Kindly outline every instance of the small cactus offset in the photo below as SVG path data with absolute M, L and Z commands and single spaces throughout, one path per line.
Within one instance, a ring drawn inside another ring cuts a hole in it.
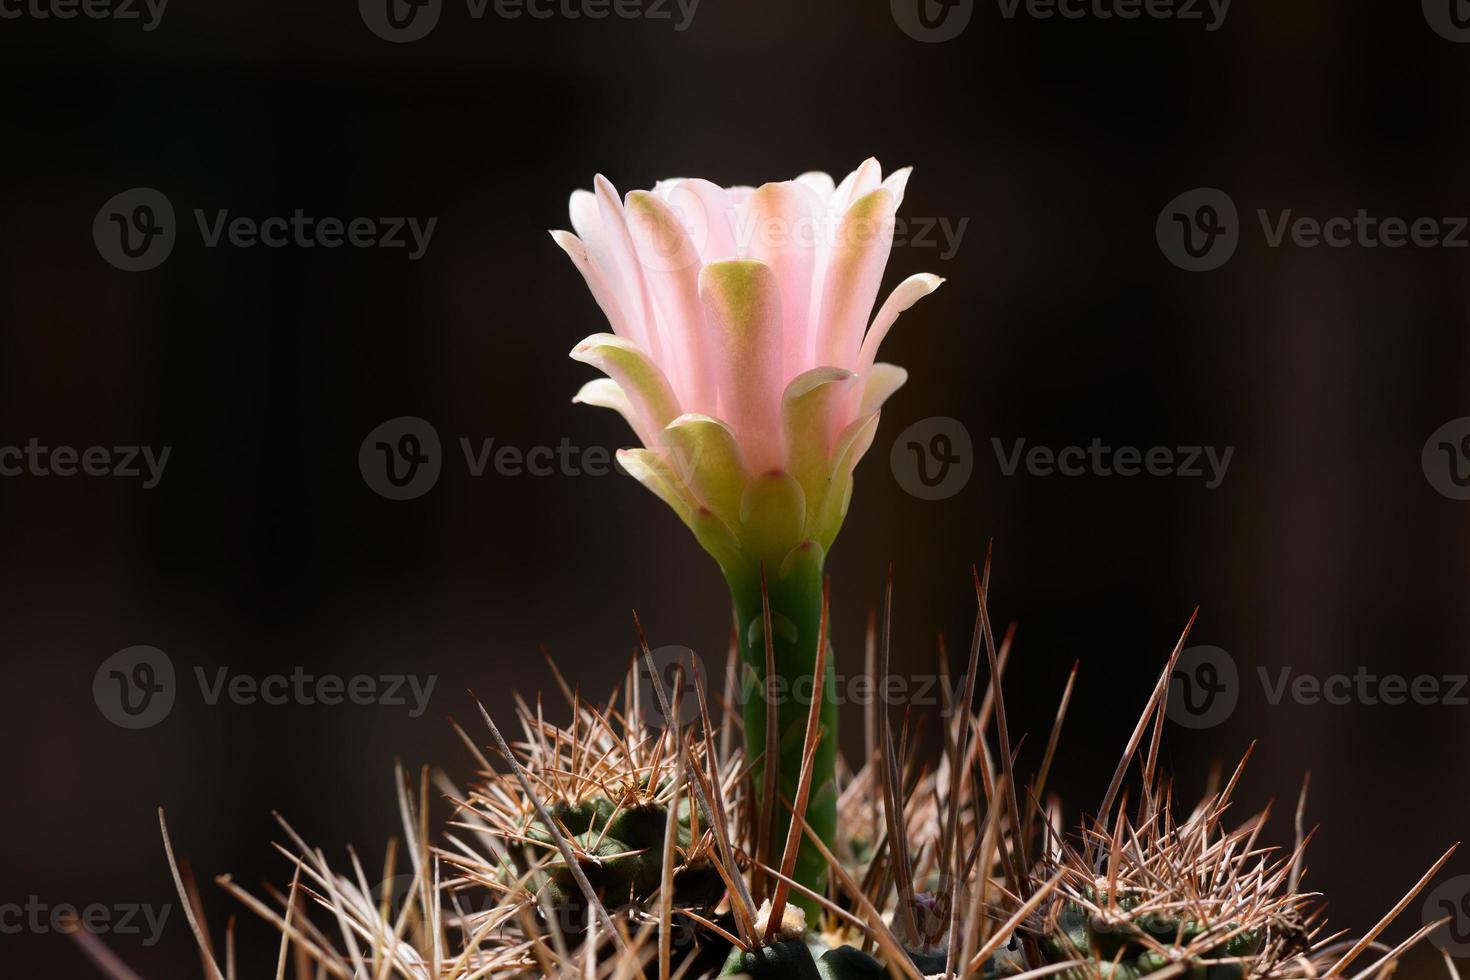
M 1356 942 L 1326 930 L 1319 895 L 1301 890 L 1306 839 L 1280 850 L 1267 844 L 1265 814 L 1225 820 L 1245 761 L 1187 813 L 1176 812 L 1172 786 L 1158 767 L 1169 673 L 1185 638 L 1167 659 L 1100 806 L 1070 833 L 1061 825 L 1061 804 L 1046 791 L 1078 673 L 1071 671 L 1036 776 L 1022 780 L 1010 765 L 1018 739 L 999 684 L 1010 652 L 1009 635 L 996 642 L 986 609 L 988 571 L 975 581 L 979 612 L 962 685 L 939 719 L 939 755 L 922 759 L 917 734 L 881 710 L 869 713 L 871 757 L 851 769 L 838 764 L 835 834 L 824 838 L 806 818 L 821 711 L 810 707 L 786 840 L 762 840 L 770 810 L 739 734 L 741 711 L 694 684 L 697 709 L 688 720 L 647 655 L 608 702 L 592 707 L 552 669 L 567 705 L 561 714 L 521 702 L 514 727 L 503 732 L 486 713 L 487 740 L 460 730 L 481 771 L 466 793 L 440 775 L 398 780 L 407 856 L 390 847 L 382 884 L 373 885 L 354 856 L 352 872 L 338 871 L 283 823 L 297 851 L 290 887 L 258 899 L 226 877 L 219 883 L 282 933 L 282 963 L 296 962 L 296 976 L 454 980 L 555 976 L 873 980 L 884 977 L 1097 980 L 1284 980 L 1382 975 L 1431 925 L 1390 948 L 1377 941 L 1393 914 Z M 826 863 L 827 886 L 818 892 L 795 877 L 799 833 Z M 887 610 L 880 630 L 869 630 L 875 691 L 889 671 Z M 201 922 L 201 948 L 210 978 L 237 976 L 233 962 L 218 963 Z M 432 784 L 452 812 L 442 833 L 427 830 Z M 1447 852 L 1397 905 L 1401 910 L 1450 856 Z M 738 654 L 733 650 L 725 690 L 737 690 Z M 175 864 L 185 900 L 196 889 Z

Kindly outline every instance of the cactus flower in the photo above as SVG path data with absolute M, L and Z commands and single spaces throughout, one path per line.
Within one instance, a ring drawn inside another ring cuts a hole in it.
M 822 567 L 851 502 L 853 469 L 873 442 L 881 406 L 907 379 L 903 368 L 877 361 L 878 348 L 902 312 L 942 283 L 936 275 L 916 275 L 899 284 L 873 316 L 909 169 L 885 177 L 871 158 L 838 184 L 821 172 L 761 186 L 724 188 L 703 179 L 667 180 L 623 197 L 600 175 L 593 191 L 575 191 L 570 201 L 572 232 L 552 232 L 585 279 L 613 332 L 592 334 L 570 355 L 608 375 L 586 383 L 574 400 L 620 411 L 643 445 L 618 453 L 622 466 L 671 506 L 720 565 L 731 588 L 749 680 L 764 683 L 765 645 L 760 582 L 766 576 L 776 668 L 791 683 L 813 668 L 820 610 Z M 824 732 L 808 818 L 819 831 L 836 818 L 832 774 L 836 724 L 835 703 L 821 715 Z M 793 696 L 780 706 L 780 761 L 780 785 L 790 799 L 800 768 L 801 739 L 789 730 L 805 724 L 806 708 Z M 746 692 L 746 730 L 754 757 L 765 749 L 765 704 Z M 820 881 L 820 858 L 804 853 L 798 867 L 808 881 Z

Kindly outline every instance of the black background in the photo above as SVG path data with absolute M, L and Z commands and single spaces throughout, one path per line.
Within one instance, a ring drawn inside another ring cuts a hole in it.
M 0 444 L 172 446 L 163 481 L 25 476 L 0 479 L 5 777 L 0 816 L 0 902 L 176 904 L 156 825 L 159 805 L 201 879 L 216 936 L 237 906 L 211 879 L 288 881 L 272 809 L 338 860 L 349 841 L 374 859 L 397 826 L 391 766 L 436 763 L 462 781 L 472 765 L 445 718 L 472 721 L 471 690 L 508 718 L 512 691 L 551 688 L 537 648 L 544 641 L 586 692 L 610 689 L 632 644 L 635 607 L 657 643 L 684 643 L 722 661 L 728 608 L 718 571 L 664 506 L 627 477 L 470 477 L 456 441 L 619 447 L 632 439 L 615 415 L 568 403 L 589 372 L 565 353 L 603 323 L 579 276 L 544 231 L 567 226 L 566 195 L 600 171 L 626 192 L 674 174 L 753 184 L 819 167 L 841 176 L 867 156 L 915 168 L 903 214 L 968 224 L 956 255 L 913 244 L 895 248 L 885 283 L 928 270 L 950 281 L 906 316 L 883 350 L 912 377 L 890 404 L 832 559 L 837 649 L 852 671 L 889 560 L 896 566 L 897 664 L 910 674 L 929 670 L 938 632 L 963 648 L 973 610 L 968 568 L 995 538 L 994 615 L 1020 623 L 1008 701 L 1035 757 L 1071 663 L 1084 661 L 1054 783 L 1074 810 L 1096 803 L 1159 667 L 1196 604 L 1203 608 L 1192 639 L 1230 650 L 1244 679 L 1238 709 L 1220 728 L 1170 731 L 1165 756 L 1187 796 L 1259 738 L 1238 814 L 1278 799 L 1271 835 L 1286 844 L 1301 774 L 1312 770 L 1311 822 L 1322 821 L 1307 882 L 1331 895 L 1333 924 L 1367 929 L 1465 827 L 1470 706 L 1270 705 L 1256 669 L 1441 675 L 1466 670 L 1467 505 L 1435 492 L 1419 463 L 1429 433 L 1469 411 L 1465 250 L 1269 247 L 1254 214 L 1465 216 L 1470 47 L 1436 35 L 1416 3 L 1237 0 L 1217 32 L 1198 21 L 1006 18 L 987 0 L 957 40 L 922 44 L 900 30 L 885 0 L 703 0 L 688 31 L 667 20 L 473 19 L 453 0 L 432 35 L 392 45 L 368 32 L 354 4 L 173 0 L 154 32 L 132 22 L 1 19 Z M 437 675 L 431 708 L 205 705 L 191 679 L 194 667 L 261 675 L 302 666 L 313 673 Z M 192 209 L 250 215 L 438 217 L 429 251 L 204 248 Z M 1191 479 L 1003 476 L 991 438 L 1060 447 L 1097 438 L 1112 445 L 1236 447 L 1219 490 Z M 92 702 L 92 674 L 111 653 L 138 643 L 165 649 L 186 683 L 169 718 L 144 732 L 115 728 Z M 373 427 L 402 414 L 428 418 L 446 443 L 444 475 L 422 499 L 394 503 L 371 493 L 357 470 L 358 445 Z M 141 185 L 164 191 L 180 215 L 179 245 L 159 269 L 129 274 L 104 263 L 91 239 L 92 218 L 111 195 Z M 1189 274 L 1162 256 L 1153 229 L 1165 202 L 1199 185 L 1223 188 L 1241 209 L 1241 247 L 1223 269 Z M 902 491 L 887 462 L 897 432 L 935 414 L 961 419 L 976 442 L 975 476 L 959 496 L 927 503 Z M 0 973 L 30 978 L 93 975 L 63 935 L 0 935 Z M 176 906 L 160 944 L 106 937 L 144 977 L 198 976 L 192 940 Z M 276 933 L 245 912 L 239 929 L 242 960 L 257 976 L 274 967 Z M 1401 940 L 1420 920 L 1417 902 L 1387 937 Z

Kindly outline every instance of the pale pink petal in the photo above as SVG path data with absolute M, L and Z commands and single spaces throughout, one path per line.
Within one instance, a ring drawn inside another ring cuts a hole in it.
M 637 256 L 627 224 L 623 207 L 616 189 L 603 175 L 596 175 L 594 182 L 598 212 L 611 260 L 617 268 L 623 283 L 621 297 L 625 311 L 630 321 L 636 321 L 641 325 L 642 335 L 640 345 L 659 365 L 665 365 L 665 345 L 654 317 L 642 267 Z
M 872 365 L 867 374 L 862 389 L 859 411 L 859 417 L 867 417 L 881 409 L 886 402 L 907 380 L 908 372 L 900 366 L 881 362 Z
M 824 548 L 829 548 L 846 515 L 851 499 L 854 468 L 874 442 L 880 415 L 876 412 L 871 415 L 853 422 L 839 435 L 834 451 L 834 461 L 832 467 L 832 483 L 817 514 L 814 535 Z
M 615 333 L 636 343 L 641 331 L 628 321 L 626 312 L 621 304 L 617 287 L 608 278 L 603 266 L 597 262 L 582 239 L 566 231 L 552 231 L 551 236 L 570 258 L 587 283 L 594 299 L 602 310 L 610 326 Z
M 723 188 L 707 180 L 694 178 L 681 182 L 670 192 L 669 199 L 671 206 L 684 225 L 704 264 L 740 257 L 736 233 L 736 209 Z
M 616 300 L 616 304 L 622 315 L 620 323 L 614 326 L 615 332 L 632 340 L 644 348 L 649 349 L 648 325 L 640 314 L 636 295 L 616 254 L 595 193 L 578 189 L 571 194 L 569 209 L 573 228 L 596 268 L 600 270 L 602 287 L 606 295 Z
M 825 206 L 835 192 L 835 185 L 833 179 L 829 174 L 819 171 L 809 171 L 798 176 L 794 180 L 813 190 L 818 196 Z
M 835 239 L 823 287 L 822 311 L 816 325 L 815 363 L 848 368 L 856 368 L 863 334 L 874 305 L 891 248 L 895 215 L 893 194 L 880 188 L 861 198 L 844 214 Z
M 631 409 L 638 421 L 634 428 L 641 433 L 656 434 L 681 413 L 678 401 L 664 374 L 646 353 L 628 340 L 609 334 L 602 333 L 591 335 L 574 348 L 570 355 L 573 359 L 596 367 L 615 381 L 627 398 Z
M 788 385 L 782 396 L 782 420 L 786 452 L 786 469 L 802 483 L 809 509 L 814 513 L 827 491 L 831 475 L 832 457 L 836 438 L 848 420 L 847 413 L 859 377 L 853 372 L 833 367 L 818 367 L 801 374 Z
M 640 442 L 645 445 L 653 445 L 657 439 L 657 433 L 648 431 L 643 420 L 619 385 L 610 378 L 603 377 L 586 382 L 572 400 L 574 404 L 584 404 L 613 410 L 619 413 L 633 430 Z
M 839 214 L 849 209 L 852 204 L 880 187 L 882 181 L 881 166 L 876 159 L 870 157 L 844 179 L 835 190 L 832 201 L 833 206 Z
M 765 184 L 754 193 L 745 208 L 745 225 L 752 236 L 748 250 L 749 257 L 768 264 L 776 276 L 781 294 L 783 343 L 781 382 L 788 383 L 809 366 L 809 354 L 812 344 L 810 327 L 812 283 L 823 212 L 821 202 L 811 189 L 793 181 Z
M 686 524 L 690 524 L 697 504 L 688 494 L 687 488 L 683 487 L 660 453 L 645 449 L 619 449 L 616 455 L 617 460 L 628 473 L 666 502 Z
M 685 409 L 709 414 L 716 411 L 714 369 L 707 342 L 698 284 L 700 258 L 682 223 L 666 203 L 649 192 L 637 191 L 629 193 L 625 207 L 631 238 L 643 270 L 670 365 L 670 378 Z
M 894 196 L 896 209 L 902 205 L 907 184 L 912 172 L 913 167 L 904 167 L 894 172 L 882 182 L 882 187 L 890 191 Z
M 756 472 L 781 465 L 782 447 L 779 414 L 781 359 L 781 296 L 775 275 L 767 265 L 753 260 L 735 260 L 707 265 L 701 274 L 700 287 L 707 323 L 718 346 L 716 352 L 719 417 L 727 421 L 736 433 L 749 466 Z
M 611 257 L 607 247 L 595 194 L 589 191 L 580 189 L 571 194 L 569 202 L 569 212 L 573 229 L 586 246 L 591 254 L 607 268 L 610 268 Z
M 880 346 L 901 314 L 910 308 L 919 300 L 937 290 L 944 282 L 943 278 L 928 273 L 913 275 L 898 285 L 884 302 L 862 342 L 857 371 L 864 375 L 874 364 Z
M 853 422 L 840 433 L 836 441 L 833 458 L 833 473 L 851 473 L 870 448 L 876 435 L 879 417 L 879 413 L 875 412 L 870 415 Z

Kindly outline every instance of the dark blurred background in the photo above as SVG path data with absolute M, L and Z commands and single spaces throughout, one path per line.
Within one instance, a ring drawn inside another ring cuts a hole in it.
M 626 476 L 471 476 L 457 442 L 617 448 L 632 438 L 613 414 L 569 403 L 590 372 L 565 354 L 604 323 L 580 278 L 544 230 L 567 227 L 566 197 L 600 171 L 626 192 L 674 174 L 753 184 L 819 167 L 841 176 L 867 156 L 916 169 L 902 213 L 964 230 L 960 243 L 895 246 L 885 284 L 928 270 L 950 282 L 906 316 L 883 349 L 912 379 L 890 403 L 830 565 L 838 652 L 852 672 L 889 561 L 896 567 L 896 669 L 930 671 L 938 633 L 963 650 L 974 608 L 968 569 L 995 539 L 994 616 L 1020 624 L 1007 698 L 1033 763 L 1073 660 L 1083 666 L 1054 781 L 1072 812 L 1096 804 L 1156 675 L 1195 605 L 1202 609 L 1190 642 L 1224 648 L 1239 671 L 1237 707 L 1215 728 L 1170 727 L 1164 755 L 1186 797 L 1258 739 L 1238 815 L 1278 800 L 1269 839 L 1287 845 L 1301 776 L 1312 771 L 1310 884 L 1328 894 L 1335 926 L 1368 929 L 1465 828 L 1470 705 L 1272 704 L 1257 673 L 1451 675 L 1468 670 L 1467 502 L 1438 491 L 1420 456 L 1431 432 L 1470 413 L 1466 251 L 1441 247 L 1271 247 L 1256 215 L 1466 216 L 1470 45 L 1444 37 L 1417 3 L 1236 2 L 1216 31 L 1204 20 L 1009 17 L 987 0 L 952 41 L 916 40 L 885 0 L 703 0 L 684 31 L 682 17 L 506 19 L 447 0 L 435 30 L 410 44 L 375 37 L 355 4 L 172 0 L 159 22 L 40 18 L 29 0 L 0 23 L 5 235 L 0 240 L 0 445 L 172 447 L 162 478 L 8 476 L 0 481 L 6 783 L 0 810 L 0 903 L 174 905 L 162 937 L 103 936 L 143 977 L 200 975 L 159 842 L 158 806 L 202 881 L 215 935 L 239 911 L 241 957 L 257 976 L 274 967 L 276 934 L 212 884 L 215 875 L 288 883 L 273 809 L 336 859 L 351 842 L 373 861 L 398 827 L 391 767 L 435 763 L 463 782 L 473 765 L 446 718 L 474 721 L 470 690 L 507 718 L 513 694 L 551 687 L 539 644 L 589 693 L 610 689 L 632 647 L 635 607 L 657 644 L 685 644 L 722 663 L 729 611 L 717 569 L 663 505 Z M 192 211 L 262 217 L 437 217 L 424 257 L 379 248 L 205 248 Z M 1095 436 L 1110 445 L 1235 447 L 1219 488 L 1195 478 L 1004 475 L 991 442 L 1086 446 Z M 266 675 L 300 668 L 315 674 L 437 676 L 427 712 L 392 706 L 206 704 L 193 672 Z M 371 429 L 402 415 L 428 419 L 443 441 L 443 472 L 432 491 L 406 502 L 376 495 L 358 470 L 358 448 Z M 1193 187 L 1221 188 L 1239 209 L 1239 249 L 1220 269 L 1190 273 L 1170 263 L 1154 233 L 1165 204 Z M 125 272 L 99 255 L 91 225 L 106 200 L 137 186 L 161 190 L 177 213 L 177 244 L 157 269 Z M 107 657 L 138 644 L 165 650 L 179 675 L 176 705 L 157 725 L 127 731 L 99 711 L 92 679 Z M 974 440 L 973 478 L 939 502 L 906 493 L 888 460 L 897 433 L 930 415 L 959 419 Z M 21 978 L 94 975 L 67 937 L 26 927 L 0 935 L 0 973 Z M 1421 900 L 1386 936 L 1401 940 L 1420 923 Z M 1470 873 L 1470 857 L 1456 856 L 1442 878 Z

